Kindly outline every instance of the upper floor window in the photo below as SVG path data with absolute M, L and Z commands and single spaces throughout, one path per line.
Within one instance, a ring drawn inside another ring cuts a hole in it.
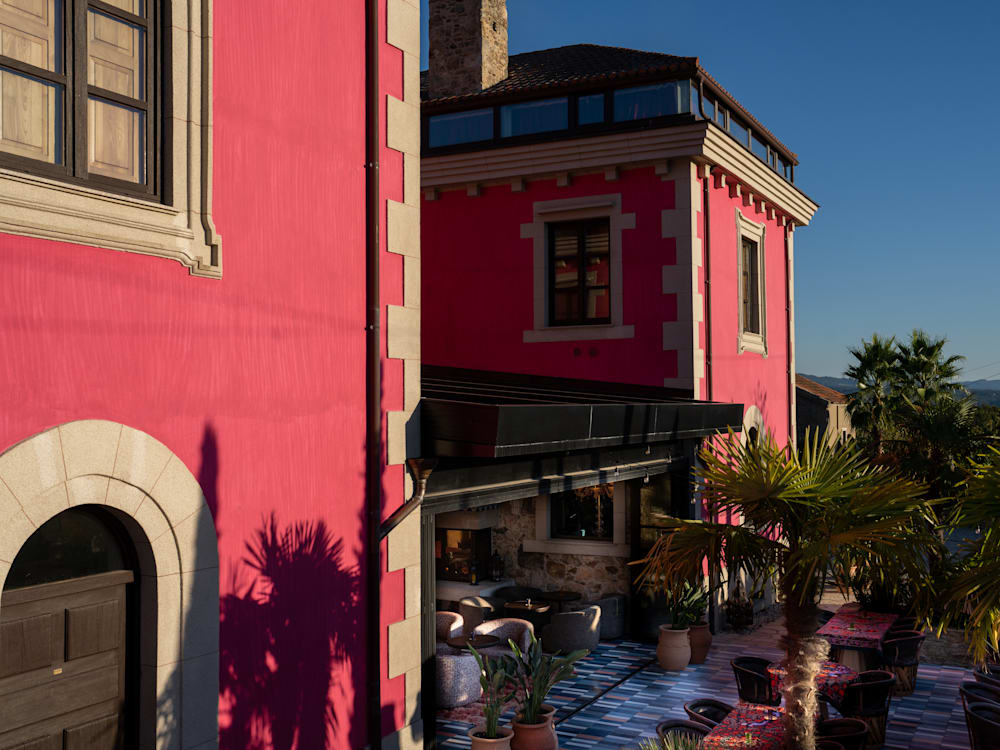
M 607 218 L 592 220 L 557 223 L 549 225 L 549 279 L 550 325 L 573 325 L 606 324 L 611 322 L 610 224 Z
M 104 190 L 155 197 L 158 193 L 156 144 L 160 138 L 157 110 L 158 60 L 157 0 L 0 0 L 0 98 L 0 165 L 30 173 L 81 182 Z
M 688 81 L 654 84 L 621 89 L 614 92 L 614 120 L 618 122 L 645 119 L 690 112 L 690 85 Z
M 737 234 L 739 241 L 737 266 L 739 281 L 739 352 L 752 351 L 766 355 L 766 310 L 764 249 L 765 225 L 748 220 L 737 207 L 736 212 Z
M 569 100 L 565 97 L 560 98 L 532 101 L 502 106 L 500 110 L 501 128 L 501 137 L 509 137 L 565 129 L 569 127 Z
M 488 108 L 434 116 L 428 119 L 428 144 L 431 148 L 493 139 L 493 110 Z
M 598 541 L 612 541 L 614 537 L 614 484 L 604 484 L 585 488 L 553 494 L 549 496 L 549 506 L 551 515 L 550 526 L 550 537 L 555 538 L 582 539 Z

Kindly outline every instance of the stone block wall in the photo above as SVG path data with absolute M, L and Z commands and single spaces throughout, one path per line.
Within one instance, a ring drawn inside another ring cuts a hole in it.
M 493 548 L 504 560 L 506 577 L 513 578 L 518 584 L 537 587 L 546 590 L 569 590 L 581 592 L 585 601 L 600 599 L 611 594 L 628 594 L 630 577 L 635 571 L 627 565 L 627 558 L 606 556 L 525 552 L 522 545 L 523 539 L 534 539 L 536 534 L 534 504 L 533 500 L 516 500 L 499 506 L 498 524 L 493 528 Z
M 506 0 L 430 0 L 428 21 L 429 35 L 429 95 L 432 99 L 478 92 L 505 79 L 508 74 L 508 28 Z

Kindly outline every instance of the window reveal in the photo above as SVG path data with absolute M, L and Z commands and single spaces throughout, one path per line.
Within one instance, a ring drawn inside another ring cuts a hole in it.
M 584 539 L 600 541 L 612 541 L 614 537 L 613 521 L 614 517 L 614 484 L 605 484 L 550 495 L 549 503 L 550 509 L 551 537 L 556 538 Z
M 549 277 L 550 325 L 571 325 L 611 323 L 610 297 L 610 225 L 607 219 L 553 224 L 549 226 Z
M 149 196 L 158 195 L 156 145 L 160 136 L 156 109 L 158 85 L 158 47 L 155 21 L 158 9 L 157 0 L 1 0 L 0 5 L 0 30 L 3 38 L 0 59 L 0 164 L 14 169 L 89 184 L 111 191 Z
M 761 334 L 760 313 L 759 253 L 757 243 L 746 238 L 742 238 L 742 288 L 743 328 L 744 332 L 759 335 Z

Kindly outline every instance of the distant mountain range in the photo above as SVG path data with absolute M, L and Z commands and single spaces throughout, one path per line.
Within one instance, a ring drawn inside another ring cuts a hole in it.
M 1000 406 L 1000 380 L 977 380 L 961 383 L 975 397 L 978 403 L 996 406 Z M 804 373 L 800 373 L 805 377 L 844 394 L 850 394 L 856 390 L 856 382 L 848 378 L 828 376 L 817 376 Z

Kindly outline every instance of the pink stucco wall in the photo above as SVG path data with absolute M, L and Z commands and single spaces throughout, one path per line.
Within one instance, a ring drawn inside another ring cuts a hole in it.
M 728 186 L 715 187 L 710 181 L 710 260 L 711 288 L 705 299 L 711 306 L 711 320 L 710 396 L 713 400 L 744 403 L 745 410 L 754 404 L 760 409 L 766 428 L 773 431 L 780 444 L 786 443 L 789 433 L 789 411 L 788 338 L 786 281 L 787 275 L 785 229 L 776 218 L 769 219 L 752 205 L 746 206 L 740 196 L 730 197 Z M 738 298 L 737 256 L 739 245 L 735 212 L 737 208 L 752 221 L 765 224 L 765 260 L 767 357 L 751 352 L 738 353 Z
M 110 419 L 144 431 L 166 444 L 200 480 L 213 513 L 218 534 L 222 604 L 221 659 L 260 674 L 241 673 L 238 686 L 224 673 L 220 717 L 224 748 L 271 747 L 291 725 L 296 748 L 365 746 L 365 638 L 377 631 L 364 621 L 363 523 L 365 442 L 364 4 L 310 0 L 288 4 L 215 3 L 214 218 L 222 237 L 225 275 L 221 281 L 195 278 L 173 261 L 62 243 L 0 235 L 0 394 L 0 450 L 56 424 L 84 418 Z M 298 575 L 281 580 L 280 601 L 261 604 L 263 593 L 271 585 L 248 563 L 249 551 L 272 511 L 282 532 L 295 524 L 324 525 L 330 534 L 314 559 L 296 559 Z M 383 253 L 383 304 L 402 304 L 401 257 Z M 399 51 L 384 45 L 382 83 L 387 92 L 402 97 L 402 61 Z M 383 385 L 385 410 L 402 408 L 401 362 L 386 361 Z M 402 200 L 401 156 L 386 150 L 382 180 L 384 197 Z M 383 684 L 385 724 L 396 727 L 402 718 L 402 679 Z M 384 623 L 402 617 L 402 577 L 388 577 L 383 590 Z M 394 466 L 385 476 L 387 513 L 402 502 L 402 469 Z M 309 696 L 282 689 L 275 673 L 289 677 L 301 667 Z M 284 614 L 291 623 L 270 646 L 262 628 Z
M 677 295 L 663 293 L 662 268 L 677 262 L 674 239 L 661 237 L 661 211 L 675 207 L 676 181 L 662 179 L 650 168 L 622 171 L 618 180 L 607 180 L 602 172 L 574 177 L 570 186 L 558 187 L 554 179 L 526 182 L 523 192 L 514 192 L 508 184 L 483 187 L 479 196 L 471 197 L 463 190 L 449 190 L 422 204 L 423 301 L 423 359 L 427 364 L 663 386 L 664 379 L 677 377 L 676 351 L 664 350 L 663 323 L 677 320 Z M 700 397 L 759 406 L 766 424 L 783 443 L 788 433 L 788 394 L 784 227 L 728 195 L 728 188 L 712 188 L 710 195 L 711 290 L 710 333 L 705 322 L 697 323 L 700 347 L 711 345 L 710 366 L 700 384 Z M 521 225 L 533 221 L 533 204 L 537 201 L 621 193 L 623 213 L 635 213 L 635 229 L 622 232 L 624 324 L 635 326 L 634 338 L 525 344 L 522 332 L 533 329 L 533 240 L 521 238 Z M 738 205 L 752 221 L 767 223 L 765 242 L 768 357 L 750 353 L 737 354 L 737 241 L 734 209 Z M 709 291 L 703 266 L 698 272 L 698 286 L 707 301 Z M 704 241 L 704 214 L 696 207 L 698 237 Z
M 527 182 L 523 192 L 513 192 L 509 185 L 486 186 L 477 197 L 468 197 L 465 191 L 443 191 L 437 199 L 422 203 L 422 294 L 423 360 L 426 364 L 663 386 L 663 379 L 677 376 L 676 352 L 663 350 L 663 322 L 677 319 L 676 298 L 662 293 L 661 266 L 675 262 L 675 241 L 662 238 L 660 211 L 674 206 L 674 181 L 664 181 L 650 168 L 624 171 L 618 180 L 607 181 L 602 173 L 575 177 L 570 186 L 558 187 L 554 179 Z M 521 238 L 521 224 L 533 222 L 533 202 L 606 194 L 622 194 L 622 213 L 635 213 L 635 229 L 623 230 L 623 324 L 635 326 L 634 338 L 525 344 L 522 332 L 533 329 L 533 240 Z

